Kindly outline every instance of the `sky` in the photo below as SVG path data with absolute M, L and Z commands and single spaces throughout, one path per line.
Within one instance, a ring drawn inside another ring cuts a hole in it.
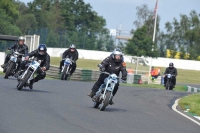
M 106 28 L 111 29 L 119 29 L 121 24 L 121 30 L 130 31 L 134 28 L 133 23 L 137 18 L 136 13 L 136 7 L 145 4 L 149 7 L 147 8 L 154 10 L 156 2 L 156 0 L 84 0 L 86 4 L 87 3 L 91 3 L 90 4 L 93 8 L 93 10 L 97 12 L 99 16 L 103 16 L 104 20 L 105 18 L 107 23 Z M 189 15 L 189 14 L 191 10 L 196 10 L 198 14 L 199 12 L 200 14 L 200 0 L 158 0 L 158 11 L 157 9 L 158 14 L 161 18 L 160 23 L 160 29 L 164 31 L 166 21 L 172 22 L 174 17 L 178 19 L 179 19 L 180 14 L 184 14 Z M 26 3 L 34 0 L 19 0 Z

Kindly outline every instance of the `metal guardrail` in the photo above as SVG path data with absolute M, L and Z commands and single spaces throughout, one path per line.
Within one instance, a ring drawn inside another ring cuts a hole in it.
M 84 69 L 77 68 L 73 74 L 70 78 L 70 80 L 86 81 L 96 81 L 99 77 L 100 73 L 99 71 L 95 71 Z M 61 79 L 61 74 L 59 72 L 59 67 L 57 66 L 53 66 L 51 65 L 49 70 L 46 72 L 47 76 L 48 77 L 56 79 Z
M 99 71 L 90 70 L 77 68 L 73 74 L 70 78 L 70 80 L 85 81 L 97 81 L 99 77 L 100 73 Z M 48 77 L 56 79 L 61 79 L 61 74 L 59 72 L 59 67 L 57 66 L 50 66 L 50 69 L 46 72 L 47 76 Z M 161 79 L 160 75 L 155 81 L 151 81 L 150 84 L 160 84 L 161 80 Z M 142 78 L 143 83 L 147 83 L 149 76 L 143 75 L 141 75 L 141 80 Z M 127 77 L 127 82 L 127 83 L 131 84 L 132 83 L 133 85 L 133 74 L 132 77 L 130 76 Z M 132 78 L 130 79 L 128 79 L 128 78 Z

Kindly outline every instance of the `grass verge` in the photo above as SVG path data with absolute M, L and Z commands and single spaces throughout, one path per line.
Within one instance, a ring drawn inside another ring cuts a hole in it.
M 199 84 L 200 78 L 200 71 L 191 70 L 187 70 L 179 69 L 178 70 L 177 82 L 182 83 Z M 101 61 L 102 60 L 98 60 L 82 59 L 78 59 L 77 64 L 77 68 L 89 69 L 94 70 L 98 70 L 97 63 L 98 65 Z M 59 66 L 61 58 L 59 57 L 51 57 L 51 65 L 54 65 Z M 149 67 L 148 66 L 144 66 L 140 65 L 139 64 L 138 69 L 144 71 L 148 71 L 149 69 Z M 129 67 L 135 70 L 136 67 L 135 64 L 127 63 L 127 68 L 129 68 Z M 165 68 L 161 68 L 161 73 L 165 71 Z
M 200 93 L 196 93 L 198 94 L 194 94 L 187 96 L 184 97 L 179 100 L 179 104 L 181 108 L 181 109 L 185 110 L 187 108 L 191 109 L 188 111 L 193 114 L 195 114 L 199 116 L 200 116 Z
M 0 71 L 0 75 L 4 75 L 4 73 Z
M 156 89 L 165 90 L 165 87 L 163 85 L 153 84 L 127 84 L 123 83 L 119 85 L 128 86 L 138 87 L 147 88 L 152 88 Z M 172 90 L 179 91 L 186 91 L 186 86 L 178 85 L 175 86 L 177 87 Z

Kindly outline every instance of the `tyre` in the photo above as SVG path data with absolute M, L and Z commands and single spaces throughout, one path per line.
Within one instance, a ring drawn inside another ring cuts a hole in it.
M 96 108 L 98 108 L 100 104 L 99 102 L 94 102 L 94 103 L 93 107 Z
M 61 80 L 65 80 L 66 72 L 68 67 L 65 66 L 64 70 L 63 71 L 61 76 Z
M 26 83 L 30 77 L 32 73 L 29 71 L 28 71 L 26 75 L 25 75 L 23 79 L 20 80 L 18 86 L 17 84 L 17 89 L 20 90 L 21 90 Z
M 109 91 L 107 91 L 105 95 L 107 97 L 103 100 L 105 101 L 102 101 L 102 103 L 100 107 L 100 110 L 103 111 L 104 111 L 106 107 L 109 103 L 109 99 L 111 95 L 111 92 Z
M 67 80 L 69 75 L 67 74 L 66 73 L 65 80 Z
M 7 79 L 8 79 L 8 77 L 12 71 L 14 64 L 13 62 L 10 62 L 5 74 L 4 78 Z

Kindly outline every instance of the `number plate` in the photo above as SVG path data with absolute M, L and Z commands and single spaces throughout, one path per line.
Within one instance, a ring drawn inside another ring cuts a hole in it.
M 35 70 L 36 69 L 38 68 L 40 64 L 36 61 L 32 62 L 32 66 Z

